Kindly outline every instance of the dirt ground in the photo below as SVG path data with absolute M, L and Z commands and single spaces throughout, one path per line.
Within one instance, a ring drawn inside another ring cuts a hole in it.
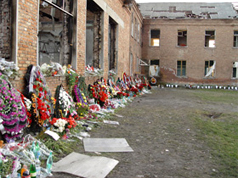
M 136 98 L 124 108 L 117 110 L 116 113 L 122 115 L 123 119 L 115 116 L 110 120 L 118 121 L 121 125 L 115 125 L 101 124 L 90 133 L 92 138 L 125 138 L 134 151 L 130 153 L 103 153 L 99 154 L 93 153 L 89 154 L 84 152 L 82 148 L 78 151 L 83 154 L 103 156 L 115 159 L 120 162 L 106 178 L 152 178 L 156 177 L 161 178 L 200 178 L 219 177 L 218 169 L 218 165 L 212 160 L 212 156 L 208 147 L 205 143 L 197 138 L 197 129 L 190 117 L 192 113 L 200 112 L 221 113 L 237 112 L 238 108 L 231 103 L 227 103 L 205 102 L 199 99 L 195 94 L 198 90 L 168 88 L 160 89 L 157 88 L 152 90 L 152 94 L 146 94 Z M 67 174 L 57 174 L 53 177 L 73 177 Z

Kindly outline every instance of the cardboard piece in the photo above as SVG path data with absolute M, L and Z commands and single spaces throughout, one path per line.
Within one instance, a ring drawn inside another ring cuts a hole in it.
M 126 140 L 127 139 L 121 138 L 84 138 L 83 140 L 84 148 L 86 152 L 133 152 L 133 150 L 129 145 Z
M 53 163 L 52 172 L 62 172 L 71 174 L 76 176 L 88 178 L 103 178 L 107 176 L 114 168 L 119 162 L 117 160 L 99 156 L 89 156 L 73 152 L 67 156 L 59 161 L 55 163 Z

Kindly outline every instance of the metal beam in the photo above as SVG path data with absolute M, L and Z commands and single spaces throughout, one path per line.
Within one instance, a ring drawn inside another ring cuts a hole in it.
M 70 13 L 61 8 L 55 4 L 51 2 L 48 0 L 42 0 L 49 4 L 63 12 L 73 17 L 73 14 Z

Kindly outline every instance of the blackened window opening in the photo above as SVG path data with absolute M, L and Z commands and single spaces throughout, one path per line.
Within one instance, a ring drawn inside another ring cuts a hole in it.
M 75 32 L 74 31 L 76 24 L 74 21 L 74 16 L 68 14 L 75 14 L 73 9 L 76 4 L 76 0 L 53 0 L 51 1 L 60 8 L 57 8 L 49 4 L 42 0 L 40 1 L 39 20 L 39 31 L 38 35 L 39 41 L 39 64 L 47 63 L 48 64 L 52 62 L 56 62 L 62 65 L 72 64 L 73 50 L 75 50 L 74 36 Z
M 116 57 L 117 53 L 116 48 L 116 41 L 117 25 L 115 21 L 111 18 L 109 18 L 109 70 L 115 70 L 116 68 Z
M 87 21 L 86 40 L 86 65 L 88 65 L 92 66 L 96 68 L 101 68 L 101 60 L 102 53 L 103 33 L 102 24 L 103 26 L 102 19 L 103 12 L 102 10 L 95 2 L 91 0 L 87 0 Z

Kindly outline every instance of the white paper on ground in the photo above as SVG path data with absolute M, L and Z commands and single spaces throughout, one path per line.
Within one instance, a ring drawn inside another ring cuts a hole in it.
M 133 152 L 133 149 L 130 147 L 125 138 L 84 138 L 83 140 L 84 148 L 86 152 Z
M 67 156 L 59 161 L 55 163 L 53 163 L 52 172 L 62 172 L 71 174 L 76 176 L 88 178 L 103 178 L 107 176 L 114 168 L 119 162 L 117 160 L 109 158 L 98 156 L 89 156 L 73 152 Z
M 119 122 L 115 121 L 103 120 L 104 123 L 109 124 L 115 125 L 119 125 Z
M 55 140 L 57 141 L 60 137 L 57 133 L 49 130 L 46 130 L 45 133 L 49 135 Z

